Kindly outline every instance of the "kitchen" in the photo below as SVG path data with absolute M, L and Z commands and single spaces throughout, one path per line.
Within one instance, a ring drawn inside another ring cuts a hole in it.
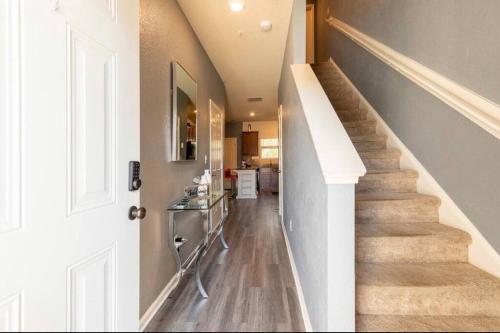
M 266 193 L 278 194 L 279 190 L 279 130 L 278 121 L 252 121 L 250 122 L 236 122 L 226 123 L 224 167 L 225 171 L 224 185 L 225 189 L 232 191 L 234 196 L 238 199 L 256 199 L 260 193 Z

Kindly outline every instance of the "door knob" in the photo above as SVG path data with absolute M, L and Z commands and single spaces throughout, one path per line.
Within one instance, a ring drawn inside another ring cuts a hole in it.
M 132 220 L 138 219 L 141 220 L 145 218 L 147 213 L 146 209 L 142 207 L 138 208 L 136 206 L 132 206 L 129 210 L 129 219 Z

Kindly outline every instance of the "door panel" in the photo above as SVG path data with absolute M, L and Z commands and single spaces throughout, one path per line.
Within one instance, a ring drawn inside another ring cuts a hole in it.
M 278 111 L 278 118 L 279 140 L 279 161 L 278 180 L 279 202 L 279 214 L 282 221 L 283 221 L 284 207 L 284 179 L 283 174 L 284 176 L 283 143 L 283 107 L 281 104 Z
M 92 209 L 98 207 L 115 203 L 115 148 L 116 83 L 115 54 L 110 50 L 94 41 L 80 32 L 69 30 L 69 74 L 70 91 L 68 95 L 69 101 L 69 136 L 71 140 L 69 147 L 70 166 L 70 186 L 71 202 L 70 213 Z
M 210 164 L 212 179 L 212 183 L 211 187 L 213 192 L 220 192 L 224 191 L 223 182 L 224 138 L 223 140 L 224 117 L 224 113 L 211 99 L 210 104 Z M 219 206 L 213 209 L 212 220 L 217 225 L 222 218 L 222 201 Z
M 115 317 L 116 305 L 116 248 L 112 247 L 92 256 L 89 258 L 69 269 L 69 297 L 70 311 L 69 326 L 71 331 L 82 332 L 107 332 L 116 330 L 116 315 Z
M 0 153 L 9 158 L 0 160 L 0 289 L 0 329 L 36 331 L 99 330 L 136 331 L 139 327 L 139 222 L 128 220 L 128 207 L 140 204 L 139 192 L 128 192 L 128 161 L 139 160 L 139 0 L 127 0 L 118 4 L 116 0 L 23 0 L 10 0 L 0 2 L 0 104 Z
M 21 227 L 20 212 L 20 119 L 21 115 L 19 99 L 20 81 L 20 69 L 19 65 L 20 59 L 19 49 L 20 37 L 20 24 L 19 15 L 20 5 L 19 1 L 2 1 L 0 9 L 0 101 L 1 105 L 0 122 L 0 156 L 5 157 L 0 160 L 0 234 L 15 230 Z
M 224 141 L 224 169 L 236 169 L 238 164 L 237 151 L 238 144 L 237 143 L 237 138 L 225 138 Z
M 0 331 L 5 332 L 15 332 L 21 330 L 21 294 L 17 294 L 7 298 L 4 300 L 0 300 Z

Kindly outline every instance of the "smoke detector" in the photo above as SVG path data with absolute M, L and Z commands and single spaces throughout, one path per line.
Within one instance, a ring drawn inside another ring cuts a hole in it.
M 262 31 L 267 32 L 271 31 L 272 29 L 272 22 L 268 20 L 265 20 L 260 23 L 260 28 L 261 26 Z

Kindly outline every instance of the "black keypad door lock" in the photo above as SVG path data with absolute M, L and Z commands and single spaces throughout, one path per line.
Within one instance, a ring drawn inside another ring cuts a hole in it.
M 136 161 L 133 161 L 129 162 L 129 191 L 135 191 L 139 190 L 142 185 L 142 182 L 140 178 L 140 162 Z

